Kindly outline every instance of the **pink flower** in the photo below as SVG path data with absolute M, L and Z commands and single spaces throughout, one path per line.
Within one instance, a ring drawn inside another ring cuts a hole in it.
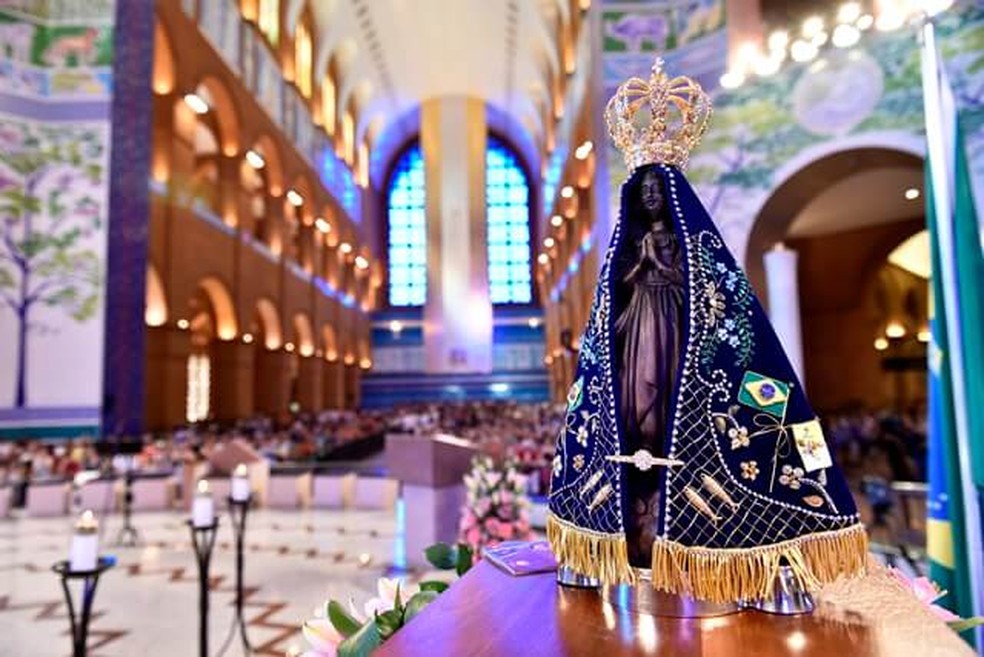
M 311 648 L 305 655 L 320 657 L 337 657 L 337 648 L 343 639 L 342 635 L 338 632 L 327 618 L 314 618 L 305 622 L 302 627 L 302 633 Z
M 500 528 L 502 523 L 498 519 L 493 517 L 486 520 L 484 526 L 486 530 L 490 536 L 494 537 L 499 535 Z
M 946 595 L 946 591 L 941 591 L 935 583 L 925 577 L 910 578 L 900 570 L 893 568 L 887 570 L 899 583 L 912 592 L 917 599 L 928 607 L 931 612 L 944 622 L 960 620 L 959 616 L 942 607 L 935 604 L 936 601 Z
M 509 540 L 513 538 L 514 534 L 514 528 L 512 524 L 508 523 L 502 523 L 500 526 L 499 536 L 504 540 Z

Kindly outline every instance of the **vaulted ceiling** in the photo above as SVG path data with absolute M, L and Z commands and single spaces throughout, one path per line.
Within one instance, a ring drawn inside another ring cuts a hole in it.
M 315 36 L 314 74 L 316 81 L 330 71 L 335 74 L 339 108 L 353 100 L 356 108 L 356 140 L 368 134 L 370 143 L 387 128 L 388 123 L 414 110 L 425 98 L 463 95 L 481 98 L 512 118 L 537 140 L 550 103 L 551 80 L 562 75 L 561 36 L 579 3 L 567 0 L 368 0 L 289 0 L 287 6 L 287 28 L 292 31 L 305 7 L 310 4 L 318 32 Z

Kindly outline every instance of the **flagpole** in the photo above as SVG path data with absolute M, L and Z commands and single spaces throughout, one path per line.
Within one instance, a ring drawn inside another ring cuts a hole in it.
M 981 615 L 984 608 L 981 583 L 984 579 L 984 560 L 982 554 L 981 518 L 978 497 L 971 470 L 971 458 L 961 330 L 957 309 L 957 286 L 954 253 L 954 185 L 955 175 L 944 122 L 942 82 L 940 78 L 941 65 L 932 16 L 926 16 L 921 29 L 922 76 L 928 157 L 937 225 L 941 264 L 940 271 L 933 273 L 941 276 L 949 353 L 947 355 L 952 380 L 953 400 L 965 531 L 968 544 L 966 548 L 972 595 L 971 600 L 974 615 Z M 978 648 L 982 647 L 981 627 L 976 630 Z

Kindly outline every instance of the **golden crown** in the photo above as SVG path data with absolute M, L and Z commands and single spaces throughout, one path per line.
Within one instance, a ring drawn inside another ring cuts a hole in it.
M 686 165 L 691 151 L 697 146 L 707 129 L 712 110 L 709 96 L 696 81 L 686 77 L 670 78 L 663 70 L 663 59 L 657 59 L 648 81 L 637 77 L 631 78 L 621 85 L 605 107 L 605 118 L 609 132 L 617 148 L 622 151 L 629 173 L 645 164 L 662 163 L 675 165 L 683 169 Z M 638 131 L 634 124 L 635 115 L 646 103 L 649 107 L 649 125 Z

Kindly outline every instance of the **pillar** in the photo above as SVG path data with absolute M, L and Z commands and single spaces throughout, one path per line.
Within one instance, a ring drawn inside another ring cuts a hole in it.
M 270 350 L 258 345 L 255 349 L 255 387 L 254 396 L 255 400 L 254 411 L 271 417 L 278 418 L 288 411 L 289 399 L 289 375 L 290 371 L 289 354 L 279 350 Z
M 143 411 L 145 416 L 145 428 L 152 430 L 168 429 L 186 422 L 187 364 L 191 349 L 189 332 L 181 330 L 172 325 L 157 327 L 149 327 L 146 334 L 145 407 Z
M 763 256 L 766 274 L 769 316 L 775 330 L 794 370 L 801 382 L 805 386 L 800 306 L 799 301 L 799 291 L 797 279 L 797 253 L 780 243 Z
M 322 361 L 321 367 L 322 375 L 322 389 L 323 407 L 330 409 L 339 409 L 343 407 L 344 403 L 344 383 L 342 377 L 342 364 L 337 360 L 333 361 Z
M 298 401 L 302 410 L 307 411 L 318 411 L 324 408 L 322 397 L 322 367 L 323 359 L 313 356 L 300 358 L 298 366 Z
M 104 433 L 135 433 L 143 428 L 145 401 L 144 357 L 146 353 L 144 316 L 146 275 L 149 240 L 147 221 L 150 212 L 148 182 L 150 176 L 153 97 L 148 88 L 153 68 L 155 9 L 152 3 L 124 3 L 116 4 L 115 24 L 127 27 L 114 31 L 113 84 L 111 115 L 112 121 L 109 170 L 106 176 L 109 195 L 106 253 L 103 371 L 102 382 L 102 423 Z M 87 350 L 92 347 L 80 344 L 79 349 Z
M 424 338 L 425 370 L 430 373 L 487 373 L 492 371 L 492 304 L 489 296 L 487 263 L 485 181 L 486 135 L 487 131 L 484 103 L 479 99 L 455 97 L 433 99 L 423 102 L 421 112 L 421 139 L 427 183 L 426 198 L 428 291 L 424 312 Z
M 238 341 L 218 341 L 211 346 L 212 366 L 211 396 L 214 404 L 213 416 L 218 420 L 225 421 L 247 418 L 254 414 L 254 379 L 253 372 L 255 348 L 245 343 Z

